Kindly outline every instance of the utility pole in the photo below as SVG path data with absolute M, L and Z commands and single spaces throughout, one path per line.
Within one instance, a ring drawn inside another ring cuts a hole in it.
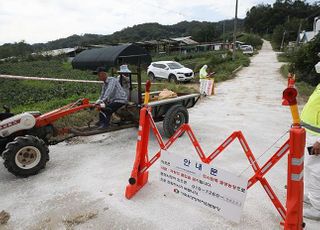
M 300 22 L 297 36 L 296 43 L 296 47 L 298 47 L 300 42 L 300 36 L 302 24 L 302 19 L 300 19 Z
M 223 24 L 223 40 L 225 43 L 225 25 L 226 21 L 224 19 Z
M 283 51 L 284 47 L 284 41 L 286 34 L 286 29 L 283 33 L 282 42 L 281 41 L 280 51 Z
M 233 60 L 235 60 L 236 50 L 236 38 L 237 24 L 237 20 L 238 4 L 238 0 L 236 0 L 235 14 L 234 25 L 233 41 Z

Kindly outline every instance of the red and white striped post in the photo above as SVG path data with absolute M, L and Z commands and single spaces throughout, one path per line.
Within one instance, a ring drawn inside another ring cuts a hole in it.
M 301 127 L 300 123 L 300 119 L 298 110 L 296 96 L 297 98 L 297 90 L 292 87 L 288 87 L 283 93 L 283 97 L 287 100 L 290 107 L 293 120 L 293 124 L 290 130 L 290 137 L 289 142 L 290 148 L 288 158 L 288 164 L 287 187 L 287 197 L 286 204 L 287 210 L 284 225 L 284 230 L 299 230 L 303 229 L 304 225 L 303 220 L 303 204 L 304 182 L 303 178 L 304 158 L 304 153 L 306 138 L 306 134 L 305 129 Z

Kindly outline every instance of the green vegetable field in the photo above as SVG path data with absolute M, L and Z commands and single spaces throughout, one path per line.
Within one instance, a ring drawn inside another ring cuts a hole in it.
M 23 80 L 0 79 L 0 106 L 5 105 L 10 106 L 15 113 L 19 113 L 25 111 L 35 110 L 43 112 L 49 111 L 81 98 L 89 98 L 92 102 L 98 98 L 101 88 L 101 84 L 89 83 L 53 82 L 45 81 Z M 91 71 L 83 71 L 72 69 L 71 64 L 63 58 L 55 58 L 47 60 L 29 60 L 0 63 L 0 74 L 54 78 L 90 80 L 97 80 L 97 76 L 93 75 Z M 206 63 L 209 67 L 209 71 L 216 71 L 216 82 L 229 79 L 232 75 L 232 71 L 241 65 L 248 66 L 250 61 L 248 57 L 240 53 L 237 54 L 237 60 L 233 63 L 230 52 L 222 57 L 223 52 L 208 52 L 206 53 L 200 53 L 189 55 L 165 56 L 152 58 L 154 61 L 161 60 L 176 60 L 197 72 Z M 185 92 L 189 93 L 196 92 L 196 89 L 191 87 L 186 84 L 175 84 L 162 81 L 163 85 L 154 85 L 151 90 L 160 90 L 167 88 L 176 92 Z M 143 68 L 142 75 L 142 80 L 144 83 L 147 79 L 146 68 Z M 135 71 L 135 66 L 130 66 L 131 70 Z M 196 77 L 195 82 L 198 82 Z

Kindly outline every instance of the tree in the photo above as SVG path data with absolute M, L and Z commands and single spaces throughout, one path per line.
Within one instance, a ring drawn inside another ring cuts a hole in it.
M 210 22 L 190 21 L 192 22 L 183 21 L 174 25 L 162 25 L 158 23 L 146 23 L 125 28 L 110 35 L 87 34 L 81 35 L 74 35 L 45 43 L 40 43 L 31 45 L 24 43 L 20 45 L 16 43 L 12 44 L 6 44 L 0 47 L 0 58 L 21 55 L 27 55 L 33 52 L 56 49 L 93 44 L 114 44 L 126 42 L 134 42 L 150 40 L 157 40 L 167 38 L 187 36 L 192 36 L 197 42 L 211 42 L 219 39 L 222 35 L 222 25 L 224 24 L 226 33 L 233 30 L 233 20 L 226 20 L 223 22 Z M 240 32 L 243 27 L 243 20 L 239 19 L 238 22 Z
M 245 28 L 247 32 L 253 32 L 261 34 L 272 33 L 275 28 L 279 25 L 284 24 L 294 18 L 302 19 L 309 18 L 307 22 L 306 28 L 311 28 L 313 21 L 313 17 L 309 16 L 312 15 L 317 16 L 316 12 L 319 13 L 319 2 L 316 2 L 312 5 L 304 1 L 296 0 L 297 1 L 289 0 L 278 0 L 272 5 L 267 5 L 261 4 L 253 7 L 247 12 L 245 20 Z
M 318 53 L 320 53 L 320 34 L 318 34 L 315 39 L 299 48 L 299 49 L 292 54 L 292 60 L 291 69 L 292 71 L 297 73 L 298 79 L 300 81 L 305 81 L 314 86 L 320 83 L 320 74 L 316 73 L 314 67 L 320 60 L 319 56 L 318 58 Z
M 25 56 L 33 52 L 33 50 L 32 46 L 28 44 L 23 40 L 22 42 L 11 44 L 8 43 L 1 46 L 0 47 L 0 58 L 14 57 L 18 57 Z

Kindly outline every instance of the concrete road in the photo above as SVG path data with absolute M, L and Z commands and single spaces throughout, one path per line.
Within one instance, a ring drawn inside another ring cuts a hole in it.
M 112 133 L 77 139 L 70 143 L 63 143 L 50 147 L 51 159 L 46 169 L 38 175 L 23 179 L 17 178 L 7 172 L 4 167 L 0 167 L 0 211 L 5 210 L 12 215 L 7 225 L 0 225 L 0 229 L 225 229 L 280 229 L 281 218 L 269 199 L 262 186 L 258 183 L 249 189 L 240 223 L 236 224 L 226 220 L 209 210 L 190 201 L 183 199 L 168 191 L 159 180 L 159 166 L 157 162 L 150 170 L 149 182 L 132 200 L 127 200 L 123 195 L 134 161 L 137 130 L 133 128 Z M 263 164 L 288 138 L 287 132 L 291 124 L 290 108 L 281 106 L 282 92 L 286 85 L 286 81 L 279 74 L 280 63 L 276 60 L 276 54 L 272 50 L 269 42 L 265 42 L 259 54 L 252 58 L 250 66 L 242 69 L 235 79 L 218 84 L 215 96 L 205 98 L 195 107 L 190 110 L 190 123 L 205 152 L 209 154 L 226 138 L 235 130 L 242 130 L 259 164 Z M 254 174 L 238 143 L 234 143 L 214 161 L 216 165 L 236 174 L 250 178 Z M 281 201 L 285 203 L 286 167 L 286 156 L 267 174 L 267 179 Z M 188 137 L 184 135 L 169 151 L 178 155 L 198 159 Z M 155 139 L 151 136 L 149 149 L 151 155 L 158 150 Z M 320 229 L 320 223 L 307 221 L 307 229 Z M 265 152 L 272 145 L 269 151 Z

